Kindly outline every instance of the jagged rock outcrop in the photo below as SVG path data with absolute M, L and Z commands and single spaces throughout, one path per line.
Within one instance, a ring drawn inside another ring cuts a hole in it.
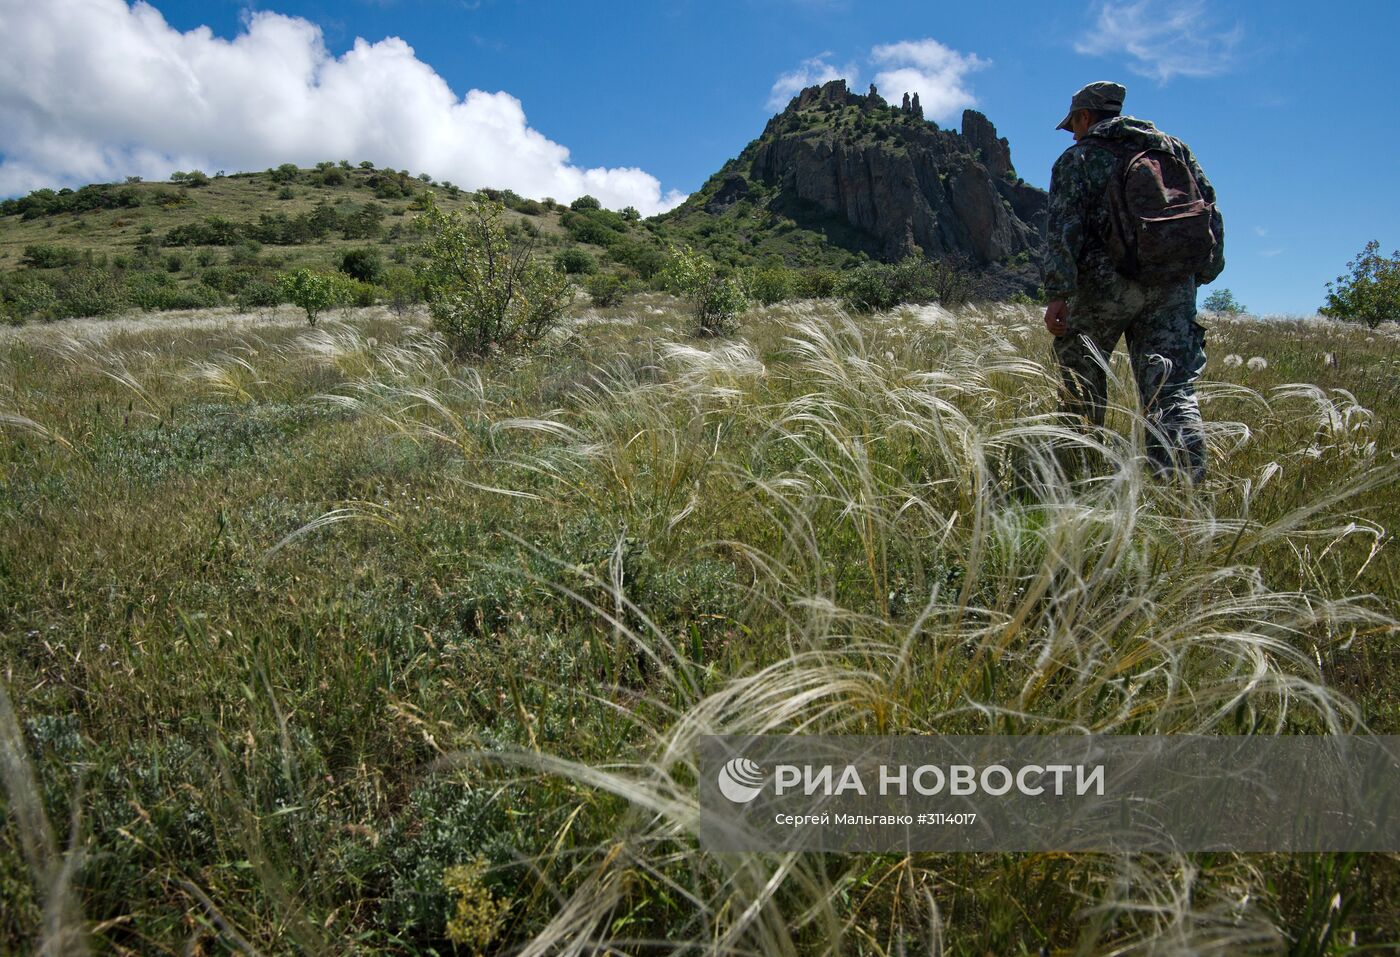
M 886 129 L 863 132 L 837 124 L 814 123 L 820 117 L 831 120 L 857 96 L 848 93 L 843 80 L 802 91 L 783 113 L 771 120 L 753 155 L 750 175 L 755 181 L 776 186 L 790 197 L 840 215 L 881 241 L 883 258 L 894 260 L 913 254 L 962 257 L 983 268 L 1018 257 L 1039 259 L 1043 246 L 1041 225 L 1047 200 L 1043 191 L 1015 181 L 1008 145 L 984 116 L 968 110 L 962 135 L 925 123 L 889 123 Z
M 966 111 L 960 134 L 919 118 L 916 98 L 908 96 L 908 109 L 887 104 L 877 94 L 852 94 L 843 79 L 802 90 L 747 148 L 673 215 L 682 219 L 694 211 L 727 216 L 735 208 L 768 211 L 776 220 L 819 232 L 829 242 L 891 262 L 913 254 L 963 263 L 981 273 L 986 294 L 1007 295 L 1036 290 L 1043 250 L 1047 194 L 1016 177 L 1008 143 L 981 113 Z M 761 241 L 747 225 L 745 242 Z
M 994 177 L 1004 177 L 1015 172 L 1011 162 L 1009 144 L 1007 138 L 998 138 L 994 127 L 986 117 L 979 112 L 969 109 L 963 112 L 961 134 Z
M 721 213 L 738 202 L 749 197 L 751 192 L 748 180 L 737 174 L 730 174 L 724 181 L 720 188 L 705 204 L 705 211 L 716 214 Z

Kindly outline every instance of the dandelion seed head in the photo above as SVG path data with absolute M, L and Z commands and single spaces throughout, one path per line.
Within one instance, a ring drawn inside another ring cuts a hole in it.
M 1267 360 L 1261 356 L 1254 356 L 1249 359 L 1247 363 L 1247 368 L 1251 371 L 1260 371 L 1266 369 L 1268 365 Z

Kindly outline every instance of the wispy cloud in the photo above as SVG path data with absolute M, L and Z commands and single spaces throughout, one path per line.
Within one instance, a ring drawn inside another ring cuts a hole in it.
M 990 65 L 990 61 L 971 53 L 958 52 L 933 39 L 925 38 L 875 46 L 865 60 L 875 72 L 874 81 L 888 99 L 899 100 L 906 93 L 917 93 L 926 116 L 936 120 L 946 120 L 957 115 L 961 110 L 977 103 L 968 86 L 967 75 Z M 767 105 L 770 110 L 782 109 L 792 97 L 806 87 L 842 78 L 857 92 L 860 70 L 856 62 L 837 67 L 831 61 L 833 53 L 825 52 L 805 61 L 796 69 L 781 75 L 771 89 Z
M 1259 255 L 1266 258 L 1273 258 L 1283 254 L 1286 250 L 1282 248 L 1272 248 L 1259 251 Z
M 215 37 L 206 26 L 182 33 L 169 25 L 154 6 L 122 0 L 52 0 L 26 5 L 0 0 L 8 46 L 0 80 L 0 129 L 6 130 L 0 172 L 0 196 L 45 186 L 114 180 L 130 174 L 163 178 L 175 169 L 258 169 L 286 162 L 308 165 L 321 160 L 362 159 L 427 173 L 470 187 L 509 188 L 528 196 L 570 199 L 589 192 L 611 209 L 631 205 L 648 215 L 674 206 L 685 196 L 663 192 L 657 178 L 636 167 L 582 168 L 572 163 L 568 149 L 529 126 L 521 101 L 507 92 L 471 90 L 461 97 L 401 39 L 357 40 L 339 57 L 328 52 L 321 28 L 305 19 L 264 11 L 248 14 L 244 30 L 230 40 Z
M 1224 72 L 1230 68 L 1243 35 L 1242 25 L 1224 27 L 1210 15 L 1203 0 L 1099 0 L 1090 7 L 1095 19 L 1089 34 L 1074 45 L 1077 53 L 1094 56 L 1121 54 L 1129 58 L 1128 69 L 1164 84 L 1175 77 L 1206 77 Z
M 1254 231 L 1258 237 L 1266 237 L 1270 234 L 1268 228 L 1261 226 L 1255 226 Z
M 789 100 L 804 88 L 843 78 L 853 87 L 857 82 L 858 72 L 853 63 L 838 67 L 829 62 L 832 53 L 827 51 L 804 61 L 795 69 L 779 76 L 771 88 L 767 104 L 769 110 L 779 110 L 785 107 Z

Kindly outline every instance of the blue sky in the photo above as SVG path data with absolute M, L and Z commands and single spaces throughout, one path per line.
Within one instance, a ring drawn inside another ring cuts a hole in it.
M 1016 169 L 1030 182 L 1046 187 L 1051 163 L 1071 139 L 1054 129 L 1074 89 L 1094 79 L 1116 79 L 1129 87 L 1127 110 L 1188 141 L 1217 188 L 1227 225 L 1227 270 L 1218 282 L 1259 313 L 1311 313 L 1323 300 L 1325 285 L 1370 238 L 1400 248 L 1400 191 L 1394 184 L 1400 145 L 1393 44 L 1400 31 L 1400 4 L 1382 0 L 1337 6 L 1286 0 L 1266 4 L 1170 0 L 968 3 L 862 3 L 855 0 L 730 0 L 602 3 L 556 0 L 156 0 L 149 6 L 118 0 L 0 0 L 0 25 L 11 49 L 0 69 L 0 192 L 189 168 L 260 168 L 285 161 L 367 158 L 471 186 L 496 185 L 563 199 L 584 191 L 649 212 L 673 205 L 758 134 L 785 90 L 805 80 L 845 74 L 863 91 L 872 78 L 919 85 L 952 126 L 968 102 L 988 115 L 1011 144 Z

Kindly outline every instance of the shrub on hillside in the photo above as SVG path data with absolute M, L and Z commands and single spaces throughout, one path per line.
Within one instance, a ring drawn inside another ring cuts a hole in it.
M 628 238 L 621 238 L 608 245 L 607 254 L 609 259 L 634 271 L 644 279 L 651 279 L 663 270 L 666 264 L 666 254 L 652 241 Z
M 348 250 L 341 254 L 338 264 L 339 271 L 349 277 L 360 282 L 372 284 L 378 282 L 383 272 L 383 261 L 379 251 L 369 247 L 362 247 Z
M 885 310 L 893 307 L 899 301 L 891 268 L 883 263 L 868 263 L 843 273 L 837 284 L 836 291 L 847 307 L 858 312 L 869 312 Z
M 174 227 L 166 233 L 160 244 L 166 246 L 191 246 L 234 245 L 243 238 L 243 229 L 237 224 L 218 216 L 210 216 L 201 222 L 187 223 Z
M 481 357 L 499 350 L 529 347 L 544 337 L 558 323 L 570 298 L 571 287 L 566 275 L 532 257 L 532 244 L 510 241 L 505 233 L 503 205 L 482 197 L 474 198 L 462 212 L 444 212 L 428 196 L 419 220 L 429 234 L 424 246 L 426 257 L 419 269 L 433 326 L 441 332 L 456 355 Z
M 307 268 L 299 268 L 291 272 L 279 275 L 279 284 L 283 298 L 305 311 L 309 325 L 315 326 L 319 314 L 340 301 L 341 286 L 337 276 L 319 273 Z
M 716 275 L 709 279 L 701 288 L 694 300 L 699 331 L 702 335 L 713 336 L 727 335 L 735 330 L 739 316 L 751 305 L 740 278 Z
M 204 283 L 182 285 L 168 273 L 141 270 L 128 273 L 123 284 L 123 298 L 127 304 L 148 311 L 206 308 L 222 304 L 223 296 L 220 291 Z
M 593 305 L 602 308 L 615 306 L 620 303 L 628 285 L 621 277 L 611 273 L 599 273 L 588 278 L 585 283 L 585 288 Z
M 390 307 L 401 317 L 410 306 L 423 302 L 422 285 L 417 275 L 412 269 L 402 266 L 393 266 L 385 270 L 382 281 Z
M 795 296 L 799 298 L 807 298 L 816 299 L 836 296 L 841 274 L 834 270 L 817 268 L 807 270 L 797 273 Z
M 272 179 L 274 183 L 293 183 L 301 171 L 294 162 L 285 162 L 275 169 L 270 169 L 267 172 L 267 178 Z
M 797 276 L 792 270 L 780 267 L 754 268 L 747 271 L 745 277 L 748 290 L 754 300 L 765 305 L 771 305 L 794 297 L 797 285 Z
M 585 250 L 573 247 L 560 251 L 554 258 L 555 267 L 570 275 L 596 273 L 598 269 L 597 260 Z
M 682 248 L 671 247 L 666 267 L 659 276 L 662 287 L 688 300 L 693 308 L 699 334 L 713 336 L 722 335 L 732 331 L 740 314 L 749 307 L 748 295 L 740 277 L 721 276 L 712 260 L 686 246 Z
M 51 313 L 57 318 L 70 318 L 108 315 L 118 311 L 125 305 L 121 290 L 114 278 L 107 270 L 89 266 L 69 270 L 55 287 L 56 300 Z
M 0 287 L 0 307 L 7 321 L 20 322 L 35 318 L 49 318 L 57 301 L 55 290 L 49 283 L 35 277 L 10 275 Z
M 594 210 L 598 210 L 602 208 L 599 200 L 592 196 L 586 194 L 577 198 L 570 203 L 570 209 L 574 211 Z
M 561 223 L 574 241 L 609 247 L 626 238 L 628 230 L 626 222 L 617 214 L 606 210 L 585 208 L 581 210 L 570 210 L 561 215 Z
M 1372 240 L 1347 266 L 1351 275 L 1338 276 L 1335 283 L 1327 283 L 1327 301 L 1320 311 L 1323 315 L 1344 320 L 1361 322 L 1374 329 L 1382 321 L 1400 321 L 1400 251 L 1394 251 L 1388 259 L 1381 255 L 1379 242 Z
M 277 283 L 260 278 L 254 278 L 242 285 L 235 297 L 236 306 L 241 310 L 246 311 L 276 307 L 285 301 L 285 296 L 281 286 Z
M 909 257 L 897 264 L 867 263 L 843 274 L 837 285 L 837 293 L 851 309 L 864 312 L 886 310 L 900 304 L 937 302 L 946 305 L 956 305 L 967 301 L 972 291 L 972 276 L 954 263 Z
M 57 244 L 31 244 L 25 246 L 20 264 L 33 268 L 65 268 L 77 265 L 81 260 L 81 254 L 77 249 Z
M 387 213 L 386 207 L 374 202 L 370 202 L 361 207 L 341 215 L 339 224 L 343 237 L 348 240 L 375 239 L 383 235 L 382 222 Z

